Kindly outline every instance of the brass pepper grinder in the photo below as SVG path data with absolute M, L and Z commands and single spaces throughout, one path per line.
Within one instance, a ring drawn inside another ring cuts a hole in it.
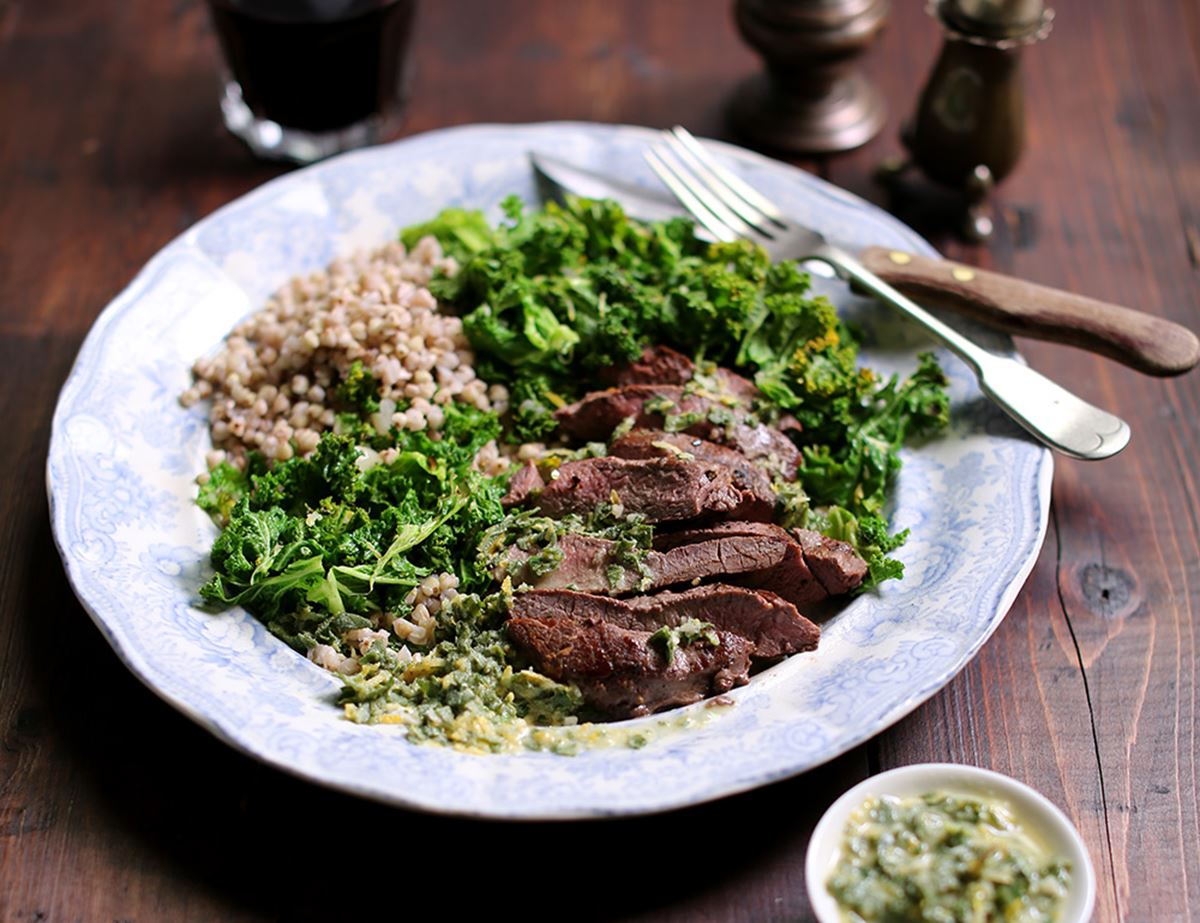
M 966 207 L 962 232 L 969 240 L 982 241 L 990 238 L 995 227 L 988 199 L 995 185 L 1012 171 L 1024 145 L 1024 98 L 1019 67 L 1019 49 L 1045 39 L 1051 31 L 1055 11 L 1044 7 L 1043 0 L 931 0 L 926 9 L 940 24 L 945 34 L 941 54 L 921 95 L 915 117 L 902 131 L 902 140 L 912 159 L 883 164 L 880 177 L 889 182 L 913 164 L 932 180 L 963 192 Z
M 762 147 L 798 153 L 825 154 L 859 147 L 877 134 L 885 121 L 885 108 L 882 97 L 854 66 L 854 59 L 864 51 L 884 26 L 889 0 L 735 0 L 735 19 L 743 38 L 765 58 L 766 71 L 741 84 L 731 102 L 730 117 L 735 132 Z

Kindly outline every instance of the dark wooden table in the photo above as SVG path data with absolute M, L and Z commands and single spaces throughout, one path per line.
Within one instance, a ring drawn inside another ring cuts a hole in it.
M 109 650 L 68 589 L 49 531 L 42 473 L 55 395 L 93 318 L 157 249 L 200 217 L 281 171 L 252 161 L 217 123 L 214 39 L 199 1 L 112 0 L 85 3 L 7 0 L 0 3 L 0 420 L 4 450 L 0 510 L 0 920 L 230 920 L 405 916 L 431 895 L 460 908 L 449 920 L 511 907 L 502 918 L 726 920 L 809 920 L 802 859 L 813 820 L 838 793 L 870 773 L 911 762 L 942 760 L 992 767 L 1034 785 L 1065 810 L 1084 833 L 1100 879 L 1097 920 L 1184 921 L 1200 918 L 1200 824 L 1197 813 L 1197 613 L 1200 596 L 1200 375 L 1160 382 L 1067 348 L 1026 344 L 1030 362 L 1133 423 L 1136 437 L 1124 455 L 1099 465 L 1058 460 L 1050 529 L 1038 565 L 998 633 L 954 682 L 902 723 L 821 770 L 766 789 L 662 817 L 565 825 L 474 823 L 389 810 L 301 783 L 235 753 L 145 691 Z M 962 246 L 922 223 L 918 226 L 952 256 L 1200 325 L 1200 7 L 1195 0 L 1060 0 L 1053 37 L 1027 54 L 1030 150 L 1001 192 L 998 237 L 988 250 Z M 503 3 L 427 0 L 420 15 L 414 100 L 406 132 L 468 122 L 573 119 L 688 126 L 700 134 L 724 136 L 723 104 L 733 84 L 758 64 L 733 33 L 727 0 L 530 0 Z M 883 136 L 858 153 L 802 165 L 877 201 L 871 167 L 898 148 L 896 132 L 933 60 L 938 33 L 915 1 L 899 3 L 867 66 L 888 97 L 893 117 Z

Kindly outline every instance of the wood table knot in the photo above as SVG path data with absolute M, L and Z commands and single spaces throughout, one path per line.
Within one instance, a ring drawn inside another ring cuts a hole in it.
M 1092 562 L 1080 567 L 1077 572 L 1078 589 L 1089 611 L 1105 619 L 1115 621 L 1124 620 L 1136 612 L 1142 601 L 1135 577 L 1122 569 L 1099 562 Z

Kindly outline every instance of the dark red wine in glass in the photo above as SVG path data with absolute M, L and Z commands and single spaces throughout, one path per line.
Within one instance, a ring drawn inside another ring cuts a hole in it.
M 261 156 L 305 162 L 377 140 L 399 115 L 405 99 L 409 42 L 415 10 L 415 0 L 208 0 L 211 16 L 229 71 L 222 107 L 227 127 Z

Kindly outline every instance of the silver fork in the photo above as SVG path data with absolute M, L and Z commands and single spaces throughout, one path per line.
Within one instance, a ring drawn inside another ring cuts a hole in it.
M 1131 429 L 1122 419 L 1088 403 L 1027 366 L 988 351 L 928 312 L 862 266 L 854 256 L 831 244 L 821 233 L 791 221 L 769 200 L 721 164 L 686 129 L 677 126 L 645 153 L 646 162 L 699 223 L 720 241 L 746 238 L 763 245 L 772 258 L 825 263 L 840 279 L 852 282 L 918 323 L 972 368 L 984 393 L 1038 440 L 1066 455 L 1093 461 L 1114 456 L 1128 444 Z

